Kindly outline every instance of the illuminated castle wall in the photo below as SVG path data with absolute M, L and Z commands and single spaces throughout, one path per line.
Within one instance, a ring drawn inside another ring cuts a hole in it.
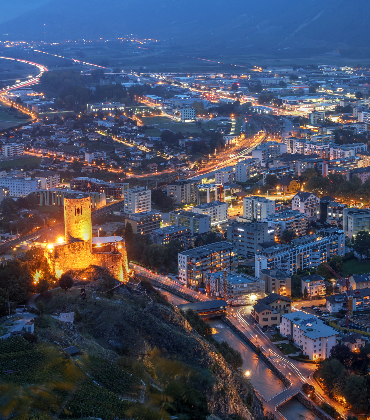
M 107 269 L 113 277 L 120 281 L 128 282 L 128 268 L 127 255 L 124 242 L 109 238 L 92 238 L 91 205 L 91 200 L 89 195 L 85 194 L 64 199 L 65 240 L 65 244 L 56 245 L 48 248 L 47 255 L 48 260 L 55 275 L 59 278 L 61 275 L 69 270 L 79 270 L 88 268 L 91 264 Z

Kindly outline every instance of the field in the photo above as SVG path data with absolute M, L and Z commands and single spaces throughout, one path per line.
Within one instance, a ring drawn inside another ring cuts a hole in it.
M 19 167 L 22 169 L 26 169 L 27 167 L 31 167 L 33 168 L 39 165 L 41 161 L 41 157 L 32 157 L 25 156 L 20 159 L 16 159 L 8 161 L 4 161 L 0 162 L 0 170 L 8 169 L 12 168 Z
M 343 275 L 346 276 L 354 274 L 363 274 L 370 273 L 370 260 L 366 260 L 360 262 L 355 258 L 343 263 Z
M 0 105 L 0 130 L 4 130 L 9 128 L 18 126 L 18 125 L 22 124 L 26 125 L 30 120 L 31 119 L 22 118 L 18 118 L 18 117 L 7 112 L 7 108 L 4 107 Z
M 203 129 L 206 130 L 215 129 L 217 126 L 217 122 L 211 121 L 202 123 L 200 127 L 195 123 L 186 123 L 176 122 L 167 117 L 160 117 L 143 117 L 142 119 L 144 124 L 152 126 L 152 124 L 156 128 L 146 130 L 146 135 L 153 136 L 160 136 L 162 130 L 170 130 L 177 133 L 178 132 L 191 133 L 198 134 L 202 133 Z

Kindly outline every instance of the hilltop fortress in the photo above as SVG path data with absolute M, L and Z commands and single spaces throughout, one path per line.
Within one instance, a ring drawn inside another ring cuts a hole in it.
M 64 208 L 65 238 L 59 238 L 58 243 L 48 245 L 46 254 L 53 273 L 58 279 L 64 273 L 70 270 L 82 270 L 87 268 L 91 265 L 95 265 L 107 269 L 111 275 L 121 282 L 128 282 L 128 265 L 125 244 L 121 237 L 92 237 L 91 200 L 89 194 L 80 194 L 64 198 Z

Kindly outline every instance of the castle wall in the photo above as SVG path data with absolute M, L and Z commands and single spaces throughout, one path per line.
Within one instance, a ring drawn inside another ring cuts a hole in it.
M 54 274 L 59 278 L 61 274 L 71 270 L 82 270 L 87 268 L 91 265 L 96 265 L 108 270 L 113 277 L 122 282 L 128 282 L 128 266 L 126 250 L 124 244 L 120 242 L 116 244 L 117 251 L 101 253 L 94 252 L 91 254 L 89 242 L 73 242 L 68 244 L 57 246 L 52 250 L 48 251 L 48 259 Z
M 65 238 L 66 244 L 68 244 L 77 240 L 88 242 L 91 250 L 92 231 L 91 210 L 91 200 L 90 196 L 84 196 L 80 198 L 64 198 Z

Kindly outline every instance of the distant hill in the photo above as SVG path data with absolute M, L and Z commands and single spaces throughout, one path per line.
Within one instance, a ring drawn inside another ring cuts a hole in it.
M 330 52 L 341 48 L 348 49 L 368 48 L 370 33 L 368 18 L 370 14 L 370 2 L 366 0 L 354 0 L 350 3 L 346 0 L 259 0 L 258 2 L 250 0 L 188 0 L 184 2 L 177 0 L 138 0 L 134 1 L 116 0 L 105 2 L 98 0 L 50 0 L 47 4 L 22 14 L 15 18 L 10 13 L 8 21 L 0 24 L 0 33 L 7 33 L 11 38 L 44 39 L 50 40 L 90 38 L 110 38 L 133 34 L 142 37 L 164 39 L 173 43 L 209 49 L 217 49 L 221 47 L 226 50 L 259 51 L 275 52 L 288 49 L 310 49 Z

